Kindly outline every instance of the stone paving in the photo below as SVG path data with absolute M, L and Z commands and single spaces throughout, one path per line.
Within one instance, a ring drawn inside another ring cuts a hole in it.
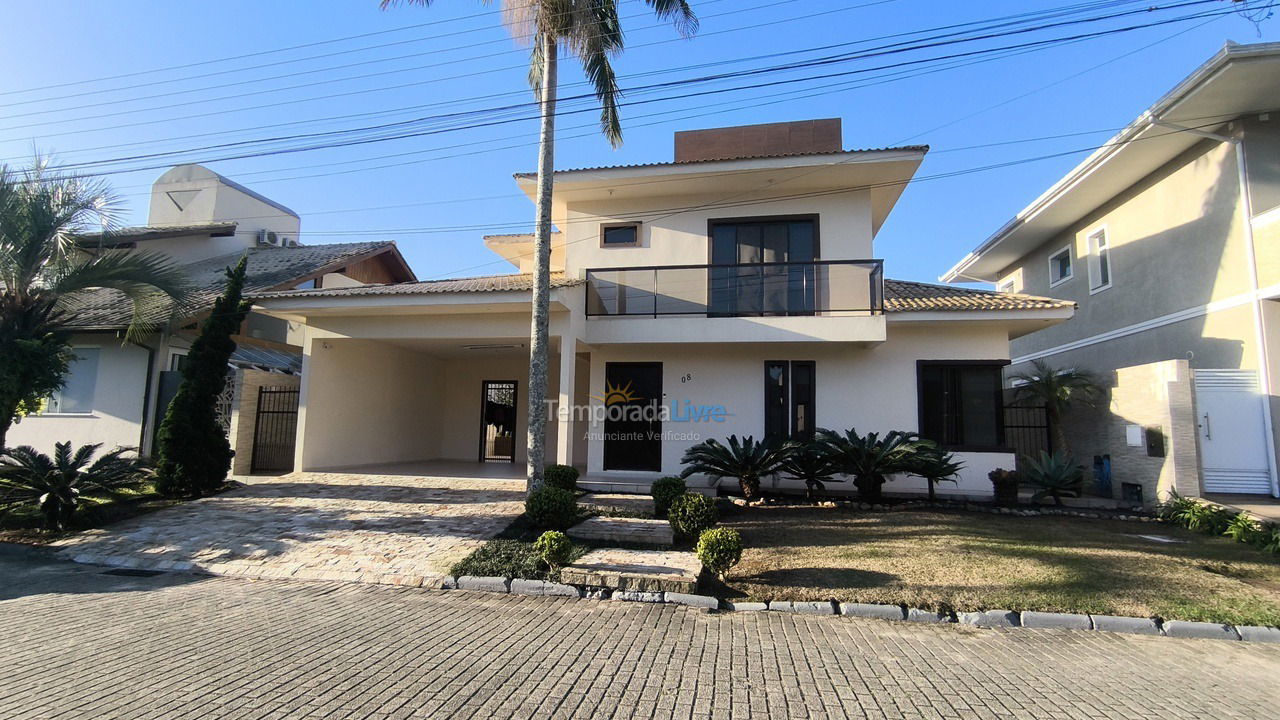
M 587 540 L 599 543 L 617 543 L 651 545 L 670 547 L 674 541 L 673 529 L 667 520 L 598 516 L 587 519 L 568 529 L 567 534 L 574 539 Z
M 505 528 L 523 509 L 523 485 L 519 481 L 428 477 L 384 474 L 300 473 L 255 481 L 245 488 L 165 509 L 55 543 L 65 557 L 81 562 L 150 569 L 202 570 L 223 575 L 365 582 L 419 586 L 439 586 L 453 564 Z
M 1268 717 L 1280 703 L 1280 646 L 1049 630 L 1006 631 L 769 612 L 712 614 L 670 605 L 414 589 L 360 584 L 252 580 L 169 574 L 148 578 L 108 577 L 88 565 L 23 569 L 0 557 L 0 615 L 7 619 L 0 640 L 0 716 L 8 720 L 221 720 L 470 718 L 903 719 L 915 720 L 1016 718 L 1102 720 L 1249 719 Z
M 561 570 L 561 581 L 569 584 L 651 592 L 696 593 L 699 579 L 703 569 L 701 563 L 693 553 L 673 550 L 636 550 L 612 548 L 592 550 Z

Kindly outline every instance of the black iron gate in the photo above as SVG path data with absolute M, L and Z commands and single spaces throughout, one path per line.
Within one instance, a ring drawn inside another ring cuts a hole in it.
M 1005 431 L 1006 445 L 1014 449 L 1019 460 L 1025 456 L 1036 457 L 1041 451 L 1052 452 L 1052 441 L 1048 416 L 1044 406 L 1027 406 L 1009 405 L 1004 407 Z
M 299 399 L 299 390 L 295 388 L 277 387 L 261 387 L 258 392 L 251 466 L 251 472 L 270 471 L 289 471 L 293 469 Z

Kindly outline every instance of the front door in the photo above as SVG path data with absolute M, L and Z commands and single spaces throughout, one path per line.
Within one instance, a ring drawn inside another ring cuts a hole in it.
M 1197 370 L 1194 377 L 1200 439 L 1203 489 L 1207 493 L 1233 493 L 1270 494 L 1271 489 L 1266 432 L 1263 418 L 1265 398 L 1260 394 L 1255 371 L 1248 370 Z
M 484 381 L 482 389 L 482 404 L 480 461 L 485 462 L 515 462 L 514 452 L 516 435 L 517 381 Z
M 606 363 L 605 373 L 606 385 L 604 399 L 607 414 L 604 425 L 603 468 L 610 470 L 661 471 L 661 441 L 662 425 L 659 414 L 662 404 L 662 363 Z

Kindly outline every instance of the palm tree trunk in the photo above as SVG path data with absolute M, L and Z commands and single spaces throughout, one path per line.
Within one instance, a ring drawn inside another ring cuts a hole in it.
M 542 488 L 544 483 L 546 409 L 545 405 L 548 378 L 549 312 L 552 205 L 554 161 L 554 134 L 557 82 L 557 42 L 553 35 L 546 33 L 542 39 L 544 59 L 540 102 L 541 106 L 540 151 L 537 182 L 537 206 L 530 349 L 527 433 L 527 493 L 531 494 Z M 560 352 L 571 352 L 572 348 L 562 347 Z
M 1065 433 L 1062 424 L 1062 415 L 1060 411 L 1055 408 L 1050 407 L 1046 407 L 1046 415 L 1052 431 L 1053 439 L 1053 447 L 1050 449 L 1055 452 L 1061 452 L 1069 455 Z

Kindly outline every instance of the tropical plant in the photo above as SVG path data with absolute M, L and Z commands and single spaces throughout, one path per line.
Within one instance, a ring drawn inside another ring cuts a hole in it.
M 242 298 L 248 258 L 243 256 L 234 268 L 226 271 L 227 280 L 223 294 L 216 300 L 197 337 L 192 344 L 181 372 L 181 381 L 159 427 L 156 446 L 157 470 L 157 490 L 168 496 L 195 497 L 216 491 L 224 485 L 234 452 L 216 414 L 217 399 L 225 389 L 229 358 L 237 346 L 231 337 L 238 332 L 251 305 Z
M 743 549 L 742 539 L 738 531 L 731 528 L 711 528 L 701 532 L 695 550 L 697 556 L 704 566 L 709 569 L 722 579 L 726 579 L 730 569 L 740 562 Z
M 1031 371 L 1013 375 L 1010 379 L 1013 385 L 1015 402 L 1019 402 L 1043 406 L 1054 436 L 1055 450 L 1070 454 L 1062 421 L 1065 414 L 1071 407 L 1079 405 L 1095 406 L 1103 394 L 1103 389 L 1091 373 L 1073 368 L 1054 368 L 1043 360 L 1034 360 Z
M 1231 519 L 1223 533 L 1224 535 L 1242 543 L 1254 543 L 1261 532 L 1261 524 L 1246 513 L 1240 512 Z
M 1157 516 L 1162 520 L 1172 522 L 1179 522 L 1182 515 L 1190 508 L 1199 504 L 1196 500 L 1181 495 L 1175 491 L 1171 491 L 1168 499 L 1158 505 L 1156 512 Z
M 927 441 L 921 441 L 909 460 L 907 472 L 927 480 L 929 501 L 935 500 L 936 496 L 935 489 L 936 483 L 942 481 L 957 482 L 957 477 L 964 464 L 956 459 L 955 455 L 945 450 L 937 444 Z
M 881 438 L 878 433 L 858 434 L 856 429 L 849 429 L 842 434 L 831 430 L 819 430 L 817 440 L 840 473 L 853 477 L 860 499 L 872 502 L 880 500 L 883 485 L 889 475 L 910 471 L 920 446 L 920 440 L 916 434 L 902 431 L 889 431 Z
M 536 186 L 536 213 L 533 270 L 527 441 L 527 492 L 531 494 L 543 485 L 546 415 L 544 405 L 547 392 L 548 365 L 548 338 L 555 119 L 557 110 L 558 60 L 561 47 L 578 58 L 601 106 L 601 129 L 614 147 L 621 145 L 622 134 L 617 102 L 620 91 L 610 59 L 624 49 L 623 33 L 617 10 L 618 0 L 502 0 L 506 26 L 517 39 L 529 41 L 533 48 L 528 76 L 540 109 L 539 155 Z M 689 36 L 697 31 L 698 21 L 687 0 L 643 0 L 661 20 L 671 20 L 682 35 Z M 430 6 L 433 0 L 380 0 L 383 10 L 402 3 Z
M 545 483 L 549 487 L 556 487 L 573 492 L 577 491 L 577 481 L 580 475 L 578 470 L 572 466 L 557 464 L 550 464 L 545 467 L 544 474 Z
M 1050 454 L 1042 450 L 1036 457 L 1024 456 L 1025 467 L 1021 475 L 1033 486 L 1039 488 L 1032 496 L 1032 501 L 1038 503 L 1043 502 L 1045 498 L 1052 498 L 1055 505 L 1062 505 L 1062 496 L 1076 497 L 1080 495 L 1085 481 L 1084 468 L 1076 464 L 1071 456 L 1060 450 Z
M 712 438 L 687 448 L 682 458 L 683 470 L 680 477 L 685 478 L 695 474 L 702 474 L 714 479 L 732 478 L 737 480 L 743 497 L 750 500 L 759 496 L 761 478 L 777 473 L 793 449 L 791 445 L 771 440 L 757 442 L 751 435 L 740 439 L 735 435 L 730 435 L 726 445 Z
M 685 494 L 687 489 L 684 479 L 677 477 L 663 477 L 651 484 L 651 495 L 653 499 L 655 516 L 660 518 L 665 516 L 672 502 L 677 498 Z
M 825 483 L 839 472 L 831 457 L 822 444 L 814 442 L 795 443 L 779 466 L 780 471 L 795 479 L 803 481 L 806 486 L 806 497 L 813 499 L 825 491 Z
M 32 168 L 22 173 L 0 165 L 0 447 L 4 447 L 8 429 L 20 414 L 38 409 L 45 397 L 62 387 L 71 358 L 71 321 L 88 296 L 110 290 L 121 294 L 121 301 L 132 303 L 133 313 L 126 337 L 133 340 L 169 316 L 165 307 L 179 308 L 189 292 L 183 273 L 162 253 L 110 250 L 83 246 L 78 237 L 98 230 L 108 235 L 118 228 L 119 199 L 99 180 L 62 176 L 49 171 L 45 159 L 37 158 Z
M 1011 507 L 1017 504 L 1019 481 L 1018 474 L 1014 471 L 997 468 L 988 473 L 988 477 L 992 484 L 994 499 L 997 505 L 1005 507 Z
M 534 526 L 540 529 L 565 530 L 577 522 L 579 511 L 574 494 L 561 488 L 545 487 L 527 497 L 525 504 L 527 516 Z
M 687 493 L 674 500 L 668 510 L 668 519 L 676 536 L 682 538 L 698 538 L 703 531 L 714 526 L 718 520 L 718 513 L 713 501 L 706 496 L 696 493 Z
M 66 527 L 75 511 L 86 498 L 116 499 L 145 483 L 150 476 L 150 471 L 145 462 L 136 456 L 128 457 L 132 449 L 118 448 L 89 463 L 102 444 L 83 445 L 72 453 L 70 442 L 55 443 L 55 451 L 52 458 L 29 446 L 8 449 L 0 453 L 0 507 L 7 510 L 24 505 L 38 505 L 45 518 L 45 527 L 50 530 L 61 530 Z
M 534 546 L 543 561 L 554 571 L 568 562 L 572 555 L 573 549 L 572 543 L 562 531 L 549 530 L 541 534 L 534 542 Z
M 1280 554 L 1280 525 L 1269 523 L 1260 531 L 1257 541 L 1260 548 L 1267 552 L 1274 554 Z
M 1213 535 L 1223 535 L 1231 523 L 1232 514 L 1224 508 L 1199 502 L 1195 502 L 1184 508 L 1175 516 L 1175 520 L 1179 522 L 1187 529 Z

